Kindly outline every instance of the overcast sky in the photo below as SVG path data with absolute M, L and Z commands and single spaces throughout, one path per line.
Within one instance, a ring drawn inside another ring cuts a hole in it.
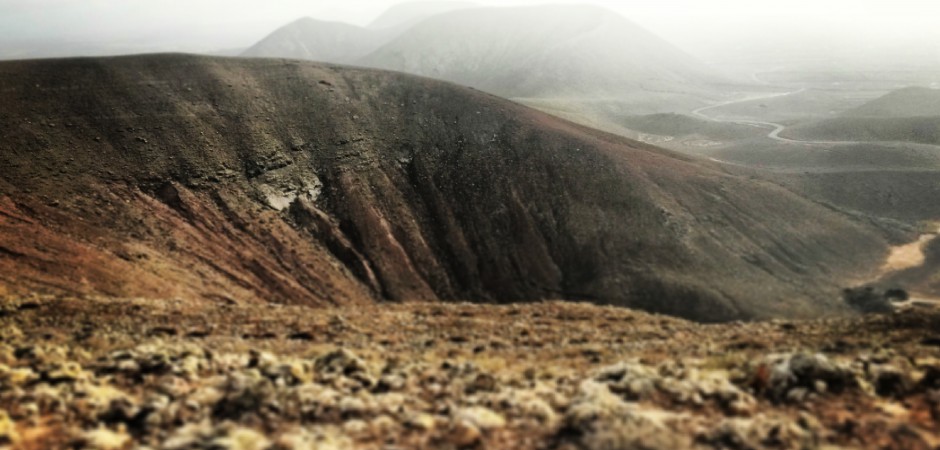
M 86 47 L 113 45 L 116 53 L 128 47 L 145 51 L 210 51 L 247 47 L 280 25 L 303 16 L 367 25 L 397 0 L 59 0 L 0 0 L 0 57 L 34 52 L 41 47 L 57 49 L 63 53 L 82 53 Z M 692 53 L 707 58 L 717 49 L 733 45 L 747 46 L 775 41 L 816 42 L 821 39 L 839 42 L 844 46 L 870 46 L 872 42 L 887 42 L 936 47 L 940 39 L 940 1 L 933 0 L 631 0 L 587 0 L 583 1 L 556 1 L 552 3 L 590 3 L 602 5 L 616 11 Z M 473 3 L 506 6 L 546 2 L 526 0 L 482 0 Z

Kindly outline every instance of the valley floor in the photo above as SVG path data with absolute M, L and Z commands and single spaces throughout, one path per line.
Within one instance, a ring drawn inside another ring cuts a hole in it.
M 622 309 L 553 302 L 510 306 L 455 304 L 389 304 L 343 309 L 95 298 L 37 297 L 4 299 L 0 321 L 0 439 L 16 448 L 165 448 L 169 449 L 488 448 L 500 449 L 859 448 L 935 449 L 940 441 L 940 312 L 918 307 L 892 315 L 799 322 L 771 322 L 704 325 Z

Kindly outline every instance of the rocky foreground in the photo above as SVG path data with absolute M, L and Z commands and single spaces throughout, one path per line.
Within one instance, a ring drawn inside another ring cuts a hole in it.
M 393 304 L 337 309 L 90 298 L 6 298 L 0 316 L 0 440 L 15 449 L 75 448 L 234 449 L 238 450 L 380 448 L 682 449 L 687 448 L 749 449 L 862 448 L 935 449 L 940 447 L 940 314 L 926 309 L 858 319 L 704 325 L 622 309 L 559 303 L 496 307 L 460 304 Z

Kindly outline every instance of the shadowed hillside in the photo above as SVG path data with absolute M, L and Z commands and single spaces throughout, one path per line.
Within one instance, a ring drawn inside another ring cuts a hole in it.
M 5 113 L 0 122 L 0 279 L 7 290 L 41 289 L 126 296 L 219 298 L 304 304 L 349 303 L 373 300 L 466 300 L 502 302 L 560 298 L 624 305 L 704 320 L 780 315 L 805 316 L 838 310 L 837 290 L 881 264 L 886 245 L 877 233 L 776 186 L 622 138 L 590 130 L 489 95 L 437 81 L 376 71 L 329 67 L 310 63 L 166 55 L 137 57 L 0 63 L 1 99 Z

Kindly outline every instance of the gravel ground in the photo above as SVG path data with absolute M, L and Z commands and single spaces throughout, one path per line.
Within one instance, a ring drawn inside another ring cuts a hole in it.
M 940 448 L 940 313 L 919 308 L 894 315 L 798 322 L 769 322 L 704 325 L 622 309 L 554 302 L 512 306 L 416 303 L 337 309 L 98 298 L 5 298 L 0 317 L 0 441 L 15 449 L 76 448 L 111 449 L 397 449 L 401 448 L 678 449 Z

